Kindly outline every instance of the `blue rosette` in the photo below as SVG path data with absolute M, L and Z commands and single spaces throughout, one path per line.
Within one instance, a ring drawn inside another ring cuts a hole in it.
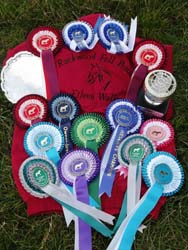
M 80 107 L 78 102 L 75 97 L 69 94 L 58 94 L 50 100 L 49 105 L 49 109 L 51 118 L 56 122 L 60 123 L 68 120 L 72 121 L 79 113 L 80 111 Z
M 142 111 L 132 102 L 126 99 L 118 99 L 109 104 L 109 105 L 106 110 L 106 118 L 109 123 L 113 131 L 118 125 L 126 128 L 127 126 L 127 135 L 132 134 L 138 132 L 139 129 L 144 119 L 144 117 Z M 124 122 L 122 118 L 123 118 L 123 115 L 125 115 L 125 117 Z
M 62 131 L 64 135 L 65 142 L 65 146 L 63 152 L 64 153 L 66 153 L 73 149 L 73 145 L 72 141 L 70 137 L 70 131 L 72 123 L 72 122 L 76 116 L 77 117 L 80 111 L 80 107 L 78 102 L 75 97 L 69 94 L 59 94 L 51 99 L 49 103 L 49 109 L 50 115 L 54 122 L 57 122 Z
M 94 32 L 92 27 L 90 24 L 83 21 L 75 21 L 71 22 L 66 25 L 65 26 L 62 31 L 62 36 L 65 43 L 71 50 L 78 52 L 80 51 L 89 49 L 89 47 L 92 43 L 94 39 Z
M 143 120 L 143 116 L 141 112 L 134 104 L 129 101 L 125 99 L 117 99 L 110 104 L 107 108 L 106 113 L 106 118 L 110 125 L 113 130 L 111 137 L 108 143 L 102 158 L 101 165 L 99 185 L 99 197 L 105 192 L 110 197 L 115 175 L 115 169 L 118 164 L 118 148 L 120 144 L 127 135 L 137 132 L 141 125 Z
M 111 51 L 111 53 L 121 53 L 123 52 L 123 48 L 128 42 L 128 32 L 125 25 L 124 25 L 118 21 L 110 19 L 107 19 L 99 26 L 98 33 L 99 38 L 101 42 L 104 47 Z
M 171 154 L 166 152 L 160 151 L 152 154 L 147 157 L 144 161 L 142 169 L 142 174 L 145 182 L 148 187 L 150 187 L 156 184 L 161 186 L 163 188 L 163 192 L 162 195 L 165 196 L 169 196 L 173 195 L 178 192 L 181 188 L 183 184 L 184 180 L 184 174 L 183 169 L 179 161 Z
M 59 154 L 62 150 L 64 146 L 64 136 L 61 130 L 55 125 L 49 122 L 39 122 L 28 129 L 25 134 L 24 139 L 24 148 L 26 152 L 27 152 L 29 156 L 36 156 L 47 157 L 51 160 L 57 165 L 60 159 L 60 158 Z

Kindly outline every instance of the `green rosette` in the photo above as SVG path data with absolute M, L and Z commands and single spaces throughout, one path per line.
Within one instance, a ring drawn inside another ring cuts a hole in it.
M 85 148 L 89 149 L 97 153 L 99 148 L 100 147 L 105 143 L 109 136 L 109 130 L 110 132 L 109 126 L 107 122 L 104 117 L 96 113 L 87 113 L 82 115 L 81 115 L 75 119 L 72 125 L 71 130 L 71 138 L 72 140 L 78 147 Z

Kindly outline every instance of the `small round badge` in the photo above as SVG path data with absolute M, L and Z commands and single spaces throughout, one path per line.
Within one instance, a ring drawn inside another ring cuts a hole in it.
M 143 120 L 143 116 L 141 112 L 134 104 L 130 102 L 125 99 L 118 99 L 109 104 L 111 105 L 109 105 L 107 108 L 106 113 L 106 118 L 109 122 L 109 123 L 113 130 L 114 129 L 115 129 L 117 125 L 124 127 L 127 131 L 128 135 L 130 133 L 134 133 L 138 130 L 141 125 Z
M 66 94 L 60 94 L 56 96 L 49 102 L 49 108 L 52 119 L 57 122 L 61 122 L 63 120 L 67 121 L 68 120 L 73 120 L 78 114 L 80 109 L 77 101 L 72 95 Z
M 94 38 L 94 34 L 93 29 L 91 25 L 83 21 L 75 21 L 68 23 L 63 29 L 62 33 L 63 39 L 66 45 L 68 46 L 72 49 L 76 51 L 80 51 L 88 49 L 87 48 L 92 42 Z M 74 45 L 74 46 L 72 45 L 73 43 Z
M 35 155 L 40 156 L 46 156 L 45 152 L 51 149 L 51 148 L 55 148 L 58 152 L 61 152 L 64 146 L 64 137 L 62 131 L 55 125 L 51 123 L 47 122 L 39 122 L 28 129 L 25 134 L 24 139 L 24 147 L 29 156 Z
M 96 177 L 99 171 L 100 162 L 98 156 L 92 152 L 84 149 L 79 149 L 70 152 L 65 155 L 61 162 L 59 166 L 59 175 L 61 179 L 61 180 L 70 185 L 73 185 L 76 178 L 76 177 L 84 175 L 85 176 L 87 181 L 90 182 Z
M 134 64 L 137 66 L 137 65 L 142 64 L 146 66 L 148 66 L 148 71 L 161 68 L 164 65 L 166 57 L 166 52 L 164 46 L 160 43 L 154 40 L 144 40 L 140 42 L 135 46 L 132 59 Z
M 143 165 L 142 172 L 144 180 L 147 186 L 149 187 L 156 183 L 157 182 L 158 184 L 163 186 L 163 196 L 169 196 L 179 191 L 183 184 L 184 178 L 183 168 L 179 162 L 174 156 L 169 153 L 160 151 L 162 152 L 156 152 L 151 154 L 145 158 Z
M 112 43 L 116 44 L 118 53 L 119 52 L 121 52 L 121 47 L 119 44 L 120 41 L 124 43 L 127 43 L 128 39 L 128 33 L 124 25 L 119 22 L 115 20 L 105 20 L 99 27 L 98 32 L 99 38 L 102 44 L 108 49 L 110 49 Z M 119 45 L 119 49 L 118 47 Z
M 118 159 L 121 165 L 127 165 L 127 163 L 134 162 L 140 162 L 148 155 L 156 151 L 154 144 L 145 136 L 139 134 L 136 134 L 129 136 L 124 139 L 119 146 L 118 151 Z
M 31 31 L 28 36 L 27 41 L 29 47 L 34 54 L 39 55 L 40 55 L 41 51 L 46 50 L 51 50 L 55 53 L 60 49 L 62 41 L 60 32 L 54 28 L 50 27 L 40 27 Z
M 89 113 L 78 116 L 75 120 L 72 125 L 71 132 L 71 137 L 73 141 L 77 146 L 82 147 L 86 147 L 88 141 L 95 141 L 98 147 L 100 147 L 107 139 L 109 135 L 109 128 L 108 124 L 104 118 L 100 115 L 96 113 Z
M 20 181 L 26 191 L 30 193 L 32 195 L 39 198 L 45 198 L 49 196 L 40 189 L 44 187 L 49 184 L 49 182 L 53 183 L 54 184 L 58 184 L 59 180 L 57 170 L 54 164 L 50 161 L 44 158 L 34 156 L 25 160 L 20 167 L 19 171 L 19 175 Z
M 14 117 L 17 124 L 18 125 L 25 128 L 31 126 L 32 124 L 35 120 L 39 121 L 43 121 L 47 119 L 47 111 L 48 107 L 47 104 L 47 100 L 41 96 L 37 95 L 27 95 L 22 98 L 15 104 L 13 112 Z

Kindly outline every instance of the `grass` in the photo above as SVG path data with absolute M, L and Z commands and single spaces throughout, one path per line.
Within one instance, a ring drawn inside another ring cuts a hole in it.
M 42 25 L 50 25 L 60 29 L 68 22 L 77 19 L 78 17 L 92 13 L 103 12 L 121 21 L 129 24 L 131 17 L 138 16 L 138 36 L 145 38 L 159 39 L 161 42 L 174 45 L 174 74 L 177 80 L 178 87 L 173 97 L 175 112 L 172 122 L 176 132 L 177 155 L 184 168 L 186 175 L 186 180 L 183 189 L 176 195 L 170 198 L 161 212 L 158 221 L 146 220 L 147 228 L 143 234 L 137 234 L 133 249 L 136 250 L 188 250 L 188 211 L 187 206 L 188 202 L 187 183 L 188 141 L 188 48 L 188 5 L 187 1 L 175 0 L 145 0 L 139 1 L 127 0 L 87 0 L 83 1 L 79 0 L 24 0 L 0 0 L 0 60 L 1 64 L 6 55 L 8 49 L 15 46 L 24 40 L 27 34 L 35 27 Z M 36 217 L 27 217 L 25 204 L 21 201 L 12 179 L 10 157 L 11 142 L 13 129 L 12 111 L 12 107 L 1 91 L 0 96 L 0 214 L 0 249 L 3 250 L 70 250 L 74 249 L 74 229 L 72 224 L 70 228 L 66 229 L 64 218 L 60 215 L 43 215 Z M 93 231 L 93 250 L 107 249 L 106 248 L 110 240 Z

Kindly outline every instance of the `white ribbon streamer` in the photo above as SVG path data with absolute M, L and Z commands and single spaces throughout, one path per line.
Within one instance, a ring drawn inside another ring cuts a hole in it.
M 132 163 L 130 163 L 128 167 L 128 171 L 127 186 L 127 215 L 129 215 L 132 210 L 133 210 L 136 204 L 136 189 L 137 191 L 136 183 L 136 179 L 137 167 L 138 163 L 136 162 Z
M 128 36 L 128 45 L 126 45 L 126 43 L 120 40 L 119 42 L 122 52 L 125 53 L 131 52 L 134 48 L 136 36 L 137 28 L 137 17 L 134 18 L 136 19 L 133 19 L 131 18 L 130 30 Z M 119 51 L 117 51 L 117 47 L 112 41 L 111 43 L 111 48 L 108 50 L 106 50 L 110 53 L 115 54 Z
M 70 224 L 70 223 L 75 220 L 75 218 L 76 216 L 71 212 L 69 210 L 62 206 L 63 211 L 65 219 L 65 221 L 68 228 Z M 64 183 L 62 182 L 61 181 L 59 186 L 62 190 L 66 190 L 70 195 L 71 193 Z
M 88 45 L 85 40 L 84 40 L 80 42 L 83 46 L 83 48 L 85 48 L 89 50 L 92 50 L 95 46 L 99 39 L 97 33 L 94 35 L 94 38 L 91 44 L 90 45 L 89 47 Z M 78 43 L 73 39 L 70 43 L 70 49 L 76 52 L 80 52 L 82 50 L 78 49 L 80 50 L 76 50 L 76 49 L 78 45 Z
M 73 194 L 68 193 L 67 190 L 64 190 L 58 187 L 57 185 L 51 183 L 46 186 L 42 188 L 41 189 L 46 193 L 54 198 L 63 202 L 70 206 L 71 206 L 91 216 L 97 220 L 101 223 L 102 223 L 100 220 L 109 224 L 113 225 L 113 220 L 115 217 L 107 213 L 97 209 L 84 203 L 79 201 L 75 198 Z
M 140 162 L 137 164 L 130 164 L 129 167 L 128 171 L 127 188 L 127 215 L 133 210 L 140 199 L 141 187 L 141 164 Z M 143 231 L 146 227 L 146 226 L 142 224 L 138 229 L 139 232 L 143 233 Z

